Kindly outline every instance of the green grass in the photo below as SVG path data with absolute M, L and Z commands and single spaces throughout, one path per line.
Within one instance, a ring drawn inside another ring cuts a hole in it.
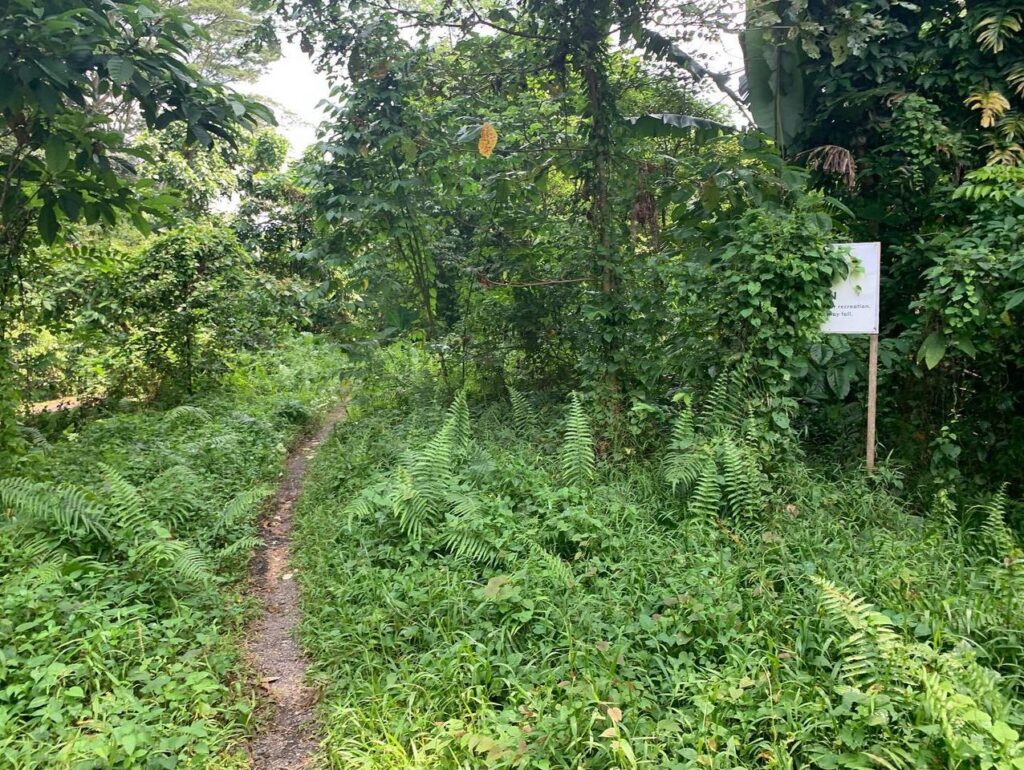
M 16 470 L 36 485 L 0 511 L 0 571 L 4 576 L 0 592 L 0 766 L 15 768 L 226 768 L 247 766 L 237 748 L 252 719 L 253 697 L 240 678 L 239 628 L 248 604 L 237 585 L 255 541 L 255 516 L 291 440 L 337 397 L 341 357 L 336 348 L 305 336 L 262 354 L 240 357 L 220 388 L 181 408 L 119 415 L 95 421 L 31 454 Z M 54 495 L 54 483 L 74 487 L 94 526 L 67 520 L 71 497 Z
M 357 387 L 348 422 L 322 449 L 300 508 L 296 537 L 304 610 L 303 641 L 315 660 L 314 679 L 324 687 L 325 754 L 331 768 L 715 768 L 1024 767 L 1017 731 L 1024 719 L 1024 622 L 1021 567 L 1000 564 L 979 532 L 949 515 L 914 516 L 890 480 L 827 474 L 798 462 L 768 463 L 770 475 L 750 479 L 757 505 L 751 517 L 700 514 L 664 479 L 665 455 L 624 467 L 599 463 L 592 481 L 559 458 L 578 457 L 579 414 L 567 441 L 560 421 L 524 417 L 525 405 L 473 404 L 472 441 L 463 445 L 457 406 L 446 419 L 421 371 L 394 358 Z

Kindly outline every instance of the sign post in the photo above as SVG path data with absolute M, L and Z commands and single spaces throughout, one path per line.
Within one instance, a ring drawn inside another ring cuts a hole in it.
M 850 268 L 848 277 L 834 285 L 832 290 L 833 306 L 829 317 L 822 326 L 822 332 L 828 334 L 869 334 L 868 390 L 867 399 L 866 464 L 869 472 L 874 471 L 875 461 L 878 344 L 880 291 L 881 245 L 876 242 L 864 243 L 836 244 L 836 248 L 848 249 Z

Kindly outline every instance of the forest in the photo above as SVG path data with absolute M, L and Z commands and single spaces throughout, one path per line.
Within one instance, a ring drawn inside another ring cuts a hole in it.
M 399 770 L 1024 769 L 1024 4 L 995 0 L 4 0 L 0 25 L 0 767 L 15 770 Z M 258 92 L 262 74 L 297 55 L 330 84 L 313 144 L 290 145 L 285 111 Z M 865 280 L 845 243 L 881 244 L 878 335 L 825 333 L 836 286 Z

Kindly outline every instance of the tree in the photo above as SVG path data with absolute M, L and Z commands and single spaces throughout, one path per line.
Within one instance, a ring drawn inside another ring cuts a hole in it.
M 882 295 L 883 371 L 891 401 L 883 404 L 884 432 L 906 437 L 899 443 L 911 461 L 938 474 L 957 473 L 955 466 L 968 457 L 980 459 L 978 471 L 1005 480 L 1019 469 L 1024 447 L 1008 438 L 1024 403 L 1024 357 L 1019 333 L 1024 255 L 1019 237 L 1024 204 L 1024 130 L 1024 38 L 1020 5 L 1006 0 L 963 3 L 893 3 L 877 0 L 841 4 L 780 1 L 749 6 L 745 44 L 751 109 L 761 125 L 792 159 L 812 170 L 816 186 L 843 200 L 854 239 L 882 241 L 885 250 Z M 848 372 L 855 369 L 860 352 L 846 347 L 829 360 L 824 374 L 840 403 L 850 398 Z
M 589 389 L 604 388 L 615 412 L 622 393 L 618 370 L 623 366 L 625 298 L 620 288 L 631 252 L 628 222 L 635 199 L 616 196 L 616 183 L 636 177 L 632 163 L 622 163 L 626 137 L 658 128 L 683 134 L 712 124 L 677 115 L 673 121 L 654 117 L 633 126 L 623 119 L 611 71 L 625 59 L 609 45 L 615 32 L 623 45 L 650 52 L 650 57 L 685 63 L 685 74 L 721 82 L 670 40 L 649 30 L 656 25 L 710 29 L 720 21 L 712 3 L 671 3 L 659 8 L 633 1 L 577 0 L 567 3 L 496 4 L 483 13 L 471 3 L 448 3 L 436 11 L 417 6 L 405 8 L 373 2 L 331 3 L 301 0 L 286 4 L 286 18 L 298 25 L 304 47 L 320 46 L 320 64 L 329 74 L 347 69 L 352 85 L 323 147 L 335 155 L 337 188 L 328 185 L 323 198 L 349 213 L 344 221 L 350 232 L 387 225 L 395 236 L 390 244 L 379 243 L 412 277 L 429 337 L 439 336 L 438 290 L 444 285 L 434 243 L 463 237 L 459 223 L 472 230 L 467 216 L 450 214 L 472 205 L 459 184 L 443 185 L 452 165 L 441 161 L 450 151 L 452 131 L 474 139 L 488 117 L 504 108 L 503 95 L 527 100 L 540 89 L 548 88 L 549 111 L 559 118 L 544 138 L 556 146 L 523 147 L 526 157 L 511 161 L 517 151 L 504 141 L 490 167 L 503 172 L 486 174 L 487 186 L 474 192 L 508 198 L 509 187 L 534 181 L 555 168 L 579 193 L 573 198 L 576 221 L 589 226 L 574 232 L 573 256 L 587 256 L 572 265 L 570 280 L 592 289 L 582 310 L 594 330 L 582 365 Z M 448 105 L 460 105 L 442 118 L 440 109 L 424 115 L 432 95 L 443 88 Z M 464 206 L 438 205 L 439 180 L 447 194 L 464 195 Z M 461 71 L 444 60 L 448 50 L 473 62 Z M 416 27 L 420 36 L 412 42 L 405 28 Z M 473 109 L 479 117 L 474 127 L 467 125 Z M 431 79 L 425 61 L 438 68 Z
M 209 146 L 216 137 L 233 144 L 237 133 L 273 119 L 267 109 L 201 77 L 186 61 L 193 28 L 178 16 L 142 2 L 112 2 L 108 0 L 11 0 L 0 22 L 0 160 L 5 171 L 0 194 L 0 384 L 0 446 L 8 447 L 13 440 L 15 394 L 9 366 L 8 333 L 17 311 L 15 302 L 26 250 L 38 241 L 53 243 L 66 222 L 115 223 L 120 212 L 144 230 L 149 216 L 161 214 L 169 201 L 131 174 L 131 158 L 137 154 L 123 134 L 111 129 L 108 117 L 86 107 L 93 95 L 108 95 L 135 108 L 149 128 L 158 131 L 180 123 L 187 141 Z
M 269 64 L 279 58 L 281 53 L 274 22 L 275 3 L 270 0 L 162 0 L 161 5 L 178 12 L 204 33 L 193 41 L 189 51 L 189 62 L 210 81 L 221 83 L 255 80 Z

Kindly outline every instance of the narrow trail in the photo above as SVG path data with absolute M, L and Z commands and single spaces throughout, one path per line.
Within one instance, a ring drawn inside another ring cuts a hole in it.
M 246 644 L 247 657 L 257 674 L 260 686 L 268 696 L 271 713 L 263 729 L 250 741 L 249 752 L 251 770 L 299 770 L 310 767 L 318 744 L 315 732 L 314 713 L 316 692 L 304 682 L 308 663 L 295 636 L 300 619 L 298 587 L 290 563 L 290 538 L 294 505 L 301 492 L 308 462 L 330 434 L 334 426 L 345 417 L 345 400 L 325 418 L 319 430 L 296 446 L 286 462 L 285 473 L 272 508 L 267 513 L 261 526 L 265 546 L 253 559 L 251 574 L 253 590 L 263 602 L 265 612 L 249 627 Z

